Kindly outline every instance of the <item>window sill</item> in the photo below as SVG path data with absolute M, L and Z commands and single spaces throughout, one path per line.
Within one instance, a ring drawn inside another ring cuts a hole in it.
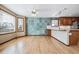
M 0 35 L 5 35 L 15 33 L 17 32 L 0 32 Z

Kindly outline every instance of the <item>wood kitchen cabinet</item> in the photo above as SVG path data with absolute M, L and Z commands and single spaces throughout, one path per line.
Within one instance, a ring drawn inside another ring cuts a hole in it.
M 79 30 L 72 30 L 70 31 L 71 35 L 69 37 L 69 45 L 77 45 L 78 44 L 79 36 Z
M 48 29 L 48 36 L 51 36 L 51 29 Z
M 59 20 L 59 24 L 60 26 L 65 25 L 65 26 L 70 25 L 72 25 L 72 19 L 74 18 L 68 17 L 60 17 Z
M 59 25 L 62 26 L 66 26 L 71 25 L 75 22 L 77 21 L 79 24 L 79 17 L 59 17 Z

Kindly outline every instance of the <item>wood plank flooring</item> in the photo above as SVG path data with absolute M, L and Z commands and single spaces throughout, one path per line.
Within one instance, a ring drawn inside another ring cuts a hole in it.
M 58 41 L 53 38 L 49 36 L 25 36 L 27 37 L 23 37 L 15 39 L 14 39 L 4 44 L 0 45 L 0 54 L 78 54 L 79 52 L 79 44 L 75 46 L 67 46 Z

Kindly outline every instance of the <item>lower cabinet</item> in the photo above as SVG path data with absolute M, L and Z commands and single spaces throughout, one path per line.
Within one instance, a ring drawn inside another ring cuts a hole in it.
M 75 30 L 65 31 L 56 31 L 52 30 L 51 32 L 51 36 L 55 38 L 61 42 L 67 45 L 77 45 L 78 44 L 79 36 L 79 30 Z
M 48 29 L 48 36 L 51 36 L 51 29 Z
M 79 30 L 72 30 L 70 31 L 71 35 L 69 37 L 69 45 L 77 45 L 78 44 L 79 36 Z
M 51 36 L 55 38 L 61 42 L 67 45 L 69 45 L 69 38 L 68 31 L 64 31 L 56 30 L 58 31 L 52 30 L 51 35 Z

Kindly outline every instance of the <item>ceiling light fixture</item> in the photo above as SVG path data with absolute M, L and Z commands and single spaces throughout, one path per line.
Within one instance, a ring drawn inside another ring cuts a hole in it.
M 36 16 L 38 13 L 36 9 L 34 7 L 32 11 L 32 16 Z

